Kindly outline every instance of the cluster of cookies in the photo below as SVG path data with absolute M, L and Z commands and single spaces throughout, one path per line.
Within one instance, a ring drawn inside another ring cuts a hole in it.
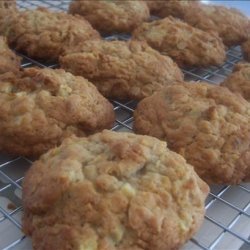
M 218 6 L 204 5 L 197 1 L 126 1 L 122 0 L 110 1 L 72 1 L 68 13 L 52 12 L 44 8 L 33 10 L 17 11 L 14 1 L 0 0 L 0 45 L 0 150 L 9 153 L 28 156 L 41 156 L 28 171 L 23 183 L 23 204 L 24 208 L 23 229 L 26 234 L 32 236 L 34 250 L 57 249 L 125 250 L 178 249 L 197 231 L 204 217 L 204 203 L 209 190 L 207 183 L 232 184 L 250 180 L 250 64 L 242 63 L 236 66 L 233 73 L 219 86 L 203 83 L 185 82 L 180 67 L 221 65 L 226 59 L 225 48 L 234 45 L 241 45 L 247 61 L 250 57 L 250 23 L 247 17 L 236 10 Z M 112 132 L 104 129 L 112 128 L 115 118 L 113 106 L 106 98 L 123 99 L 134 99 L 140 101 L 134 113 L 134 130 L 137 134 Z M 8 46 L 34 59 L 45 61 L 58 61 L 62 69 L 38 68 L 20 69 L 20 59 Z M 104 41 L 100 34 L 121 33 L 132 33 L 130 41 Z M 150 22 L 150 13 L 161 18 Z

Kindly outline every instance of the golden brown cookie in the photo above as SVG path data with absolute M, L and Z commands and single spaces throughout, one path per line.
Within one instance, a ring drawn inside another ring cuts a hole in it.
M 235 9 L 222 6 L 201 4 L 189 8 L 185 11 L 185 15 L 182 17 L 184 21 L 196 27 L 205 31 L 214 31 L 218 33 L 222 39 L 225 45 L 229 46 L 238 45 L 247 40 L 249 36 L 250 32 L 250 22 L 248 18 L 239 11 Z
M 243 96 L 246 100 L 250 102 L 250 64 L 248 63 L 240 63 L 236 65 L 235 66 L 232 73 L 221 85 L 230 89 L 232 92 L 237 93 L 238 93 Z
M 11 71 L 11 72 L 15 72 L 19 71 L 20 65 L 20 58 L 12 51 L 10 49 L 7 44 L 7 42 L 5 38 L 1 36 L 0 37 L 0 74 L 2 74 Z
M 103 33 L 108 34 L 106 33 L 125 32 L 130 33 L 134 28 L 144 21 L 147 21 L 149 18 L 149 10 L 146 3 L 140 0 L 118 0 L 114 1 L 100 0 L 90 1 L 74 0 L 70 5 L 69 9 L 69 13 L 73 14 L 77 14 L 81 15 L 89 21 L 94 28 Z
M 208 183 L 229 184 L 234 184 L 250 179 L 250 104 L 239 95 L 234 94 L 226 88 L 218 86 L 201 83 L 182 83 L 168 86 L 162 91 L 142 100 L 139 104 L 134 114 L 134 128 L 137 133 L 154 136 L 160 139 L 167 141 L 169 148 L 181 154 L 189 163 L 193 165 L 197 173 Z
M 63 52 L 65 48 L 70 47 L 89 39 L 99 39 L 100 37 L 97 31 L 96 32 L 86 20 L 79 16 L 73 16 L 65 13 L 55 12 L 50 12 L 49 10 L 42 8 L 35 10 L 28 10 L 20 12 L 12 12 L 11 18 L 0 20 L 0 32 L 6 35 L 10 44 L 16 48 L 17 50 L 25 53 L 29 56 L 33 58 L 51 60 L 55 60 Z
M 16 0 L 0 0 L 0 8 L 15 8 L 16 6 Z
M 218 65 L 222 64 L 225 59 L 225 49 L 221 39 L 217 35 L 197 29 L 179 20 L 172 17 L 161 19 L 148 23 L 144 23 L 137 28 L 133 33 L 133 38 L 139 40 L 146 41 L 151 46 L 164 54 L 169 56 L 181 66 L 201 66 Z
M 26 234 L 32 236 L 34 250 L 57 249 L 132 250 L 150 250 L 177 249 L 197 231 L 203 219 L 204 213 L 204 202 L 209 190 L 208 186 L 199 178 L 191 166 L 179 155 L 171 151 L 166 147 L 166 143 L 152 137 L 135 135 L 131 133 L 120 133 L 107 130 L 86 138 L 72 138 L 65 140 L 61 146 L 50 151 L 35 162 L 25 177 L 23 184 L 23 202 L 24 208 L 23 229 Z
M 190 9 L 198 5 L 198 0 L 150 0 L 144 0 L 146 1 L 151 13 L 154 15 L 164 18 L 170 16 L 181 18 L 183 18 L 186 12 L 191 10 Z
M 63 139 L 72 135 L 84 136 L 106 128 L 111 128 L 114 121 L 114 115 L 113 106 L 100 94 L 92 83 L 81 77 L 77 77 L 63 70 L 41 69 L 29 68 L 20 73 L 18 77 L 13 74 L 5 74 L 0 76 L 0 150 L 13 154 L 31 156 L 37 156 L 51 148 L 60 144 Z
M 244 43 L 243 42 L 242 48 L 242 52 L 245 60 L 249 62 L 250 62 L 250 39 L 248 40 Z
M 181 71 L 171 58 L 162 55 L 151 48 L 145 43 L 137 41 L 131 41 L 127 42 L 123 41 L 100 41 L 88 41 L 67 51 L 65 56 L 60 57 L 60 63 L 62 68 L 74 74 L 83 76 L 95 84 L 98 89 L 104 96 L 117 99 L 141 99 L 151 94 L 169 84 L 171 84 L 175 81 L 180 81 L 183 79 L 183 75 Z

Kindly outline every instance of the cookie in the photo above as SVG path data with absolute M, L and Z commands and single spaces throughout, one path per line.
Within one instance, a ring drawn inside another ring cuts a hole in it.
M 250 39 L 246 41 L 242 46 L 242 52 L 245 60 L 249 62 L 250 62 Z
M 59 58 L 60 64 L 62 68 L 74 74 L 83 76 L 95 84 L 99 91 L 106 97 L 118 99 L 136 99 L 138 100 L 150 95 L 156 91 L 161 89 L 166 85 L 171 84 L 175 81 L 180 81 L 183 79 L 183 75 L 181 71 L 171 58 L 162 55 L 158 52 L 154 50 L 145 43 L 137 41 L 131 41 L 127 42 L 123 41 L 100 41 L 88 41 L 67 51 L 65 56 Z
M 13 72 L 18 72 L 20 67 L 20 59 L 8 46 L 5 38 L 1 36 L 0 37 L 0 74 L 2 74 L 10 71 Z
M 109 131 L 105 131 L 86 138 L 72 138 L 65 140 L 61 146 L 50 151 L 33 164 L 24 179 L 23 186 L 23 202 L 24 208 L 23 229 L 26 234 L 32 236 L 34 250 L 57 249 L 73 249 L 144 250 L 177 249 L 197 231 L 203 219 L 204 213 L 204 202 L 209 190 L 208 186 L 199 178 L 191 166 L 179 155 L 167 149 L 166 143 L 152 137 L 136 135 L 131 133 L 121 133 Z
M 16 6 L 16 0 L 0 0 L 0 8 L 15 8 Z
M 17 155 L 33 156 L 37 156 L 60 144 L 63 139 L 72 135 L 85 136 L 105 128 L 111 128 L 114 121 L 114 114 L 113 107 L 97 90 L 95 86 L 82 77 L 76 77 L 69 73 L 67 73 L 63 70 L 41 69 L 29 68 L 20 73 L 19 76 L 7 73 L 0 76 L 0 150 L 9 153 Z
M 228 77 L 221 85 L 228 88 L 233 92 L 238 93 L 243 96 L 246 100 L 250 102 L 250 64 L 246 63 L 240 63 L 236 65 L 235 66 L 231 75 L 228 76 Z
M 20 12 L 12 12 L 12 17 L 10 18 L 2 20 L 2 26 L 0 18 L 0 33 L 4 34 L 8 37 L 8 42 L 15 48 L 33 58 L 49 60 L 56 60 L 60 54 L 64 51 L 65 48 L 70 47 L 89 39 L 99 39 L 100 37 L 97 31 L 96 32 L 86 20 L 79 16 L 73 16 L 65 13 L 55 12 L 51 12 L 43 7 L 36 10 L 28 10 Z
M 170 56 L 179 66 L 186 67 L 190 67 L 195 66 L 200 67 L 204 67 L 212 65 L 219 65 L 223 63 L 225 59 L 225 48 L 220 38 L 214 34 L 205 32 L 199 29 L 194 28 L 178 19 L 171 17 L 170 17 L 148 23 L 144 23 L 137 28 L 133 33 L 133 39 L 145 41 L 152 47 L 166 55 Z
M 222 39 L 225 45 L 229 46 L 238 45 L 246 41 L 249 36 L 250 30 L 250 22 L 248 18 L 239 11 L 237 9 L 229 8 L 222 6 L 202 4 L 200 3 L 199 5 L 189 8 L 185 11 L 185 15 L 182 17 L 184 21 L 196 27 L 205 31 L 213 31 L 217 32 Z
M 123 1 L 124 0 L 108 1 L 99 0 L 91 1 L 87 1 L 75 0 L 71 2 L 69 9 L 69 13 L 73 14 L 77 14 L 81 15 L 88 20 L 95 29 L 102 33 L 107 34 L 119 32 L 124 32 L 129 33 L 137 26 L 144 21 L 149 20 L 149 10 L 146 3 L 140 0 L 139 1 L 135 0 Z
M 186 12 L 191 10 L 193 7 L 198 5 L 198 1 L 196 0 L 171 0 L 172 1 L 168 0 L 161 1 L 157 0 L 151 1 L 153 0 L 146 0 L 151 13 L 154 15 L 164 18 L 170 16 L 181 18 L 183 18 Z
M 221 184 L 236 184 L 242 181 L 250 180 L 250 103 L 240 96 L 233 93 L 226 88 L 204 83 L 182 83 L 165 87 L 165 90 L 146 98 L 139 103 L 134 114 L 134 130 L 138 133 L 154 136 L 162 140 L 166 140 L 170 149 L 179 153 L 186 159 L 188 163 L 192 164 L 200 177 L 210 184 L 214 183 Z

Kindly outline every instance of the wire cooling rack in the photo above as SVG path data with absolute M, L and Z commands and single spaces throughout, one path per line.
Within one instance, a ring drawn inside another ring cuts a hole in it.
M 182 248 L 186 250 L 212 249 L 225 250 L 233 250 L 237 249 L 246 250 L 250 250 L 250 183 L 246 183 L 236 186 L 211 186 L 211 192 L 206 202 L 206 214 L 204 222 L 198 233 Z M 23 177 L 33 161 L 23 157 L 11 157 L 6 155 L 0 154 L 0 249 L 32 250 L 30 239 L 24 236 L 21 230 L 21 224 L 22 208 L 21 203 L 22 183 Z M 220 67 L 212 67 L 204 69 L 197 69 L 183 70 L 186 80 L 201 81 L 206 81 L 212 84 L 216 84 L 224 79 L 231 72 L 233 67 L 242 57 L 240 48 L 236 47 L 230 49 L 227 53 L 227 60 L 225 64 Z M 131 131 L 133 120 L 132 115 L 136 105 L 135 101 L 125 102 L 112 101 L 116 114 L 116 123 L 112 130 L 119 131 Z M 43 0 L 38 1 L 28 0 L 19 0 L 18 5 L 20 9 L 33 9 L 40 5 L 55 10 L 67 10 L 69 1 Z M 32 66 L 56 68 L 57 64 L 43 64 L 25 56 L 21 55 L 23 59 L 22 64 L 23 68 Z M 114 37 L 109 37 L 106 39 L 111 39 Z

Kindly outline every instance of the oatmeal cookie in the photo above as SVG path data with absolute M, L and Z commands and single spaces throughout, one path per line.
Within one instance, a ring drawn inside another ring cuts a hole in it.
M 127 42 L 123 41 L 88 41 L 67 51 L 65 56 L 59 58 L 60 63 L 62 68 L 74 74 L 83 76 L 95 84 L 99 91 L 106 97 L 121 99 L 141 99 L 152 94 L 154 92 L 175 81 L 180 81 L 183 79 L 183 75 L 181 71 L 171 58 L 162 55 L 151 48 L 145 43 L 137 41 L 131 41 Z
M 0 8 L 15 8 L 16 6 L 16 0 L 0 0 Z
M 233 93 L 226 88 L 204 83 L 181 83 L 165 87 L 164 91 L 159 92 L 141 101 L 138 106 L 134 114 L 134 128 L 137 133 L 154 136 L 168 142 L 169 148 L 181 154 L 195 169 L 202 179 L 209 183 L 228 184 L 236 184 L 242 181 L 250 180 L 250 103 L 240 96 Z
M 20 59 L 14 52 L 10 50 L 4 37 L 0 36 L 0 74 L 2 74 L 11 71 L 11 72 L 15 72 L 19 71 L 20 65 Z
M 154 15 L 164 18 L 170 16 L 176 17 L 179 18 L 183 18 L 186 12 L 191 10 L 192 7 L 199 5 L 198 0 L 162 0 L 146 0 L 151 13 Z
M 246 41 L 242 46 L 242 50 L 244 58 L 246 61 L 250 62 L 250 39 Z
M 177 249 L 197 231 L 203 219 L 204 213 L 204 202 L 209 190 L 208 186 L 201 180 L 190 165 L 179 155 L 167 149 L 166 143 L 152 137 L 136 135 L 131 133 L 121 133 L 109 131 L 105 131 L 86 138 L 67 138 L 60 147 L 51 150 L 34 163 L 25 177 L 23 184 L 23 202 L 24 208 L 23 229 L 26 234 L 32 236 L 34 250 L 57 249 L 134 250 L 150 250 Z
M 217 35 L 200 30 L 189 25 L 173 17 L 170 17 L 155 21 L 148 23 L 144 23 L 137 28 L 133 33 L 133 38 L 139 40 L 146 41 L 150 46 L 171 57 L 181 66 L 200 66 L 219 65 L 223 63 L 225 59 L 225 49 L 221 39 Z
M 222 6 L 211 5 L 201 4 L 189 8 L 185 11 L 185 15 L 182 17 L 184 21 L 196 27 L 205 31 L 213 31 L 217 32 L 222 39 L 225 45 L 229 46 L 238 45 L 246 41 L 249 36 L 250 32 L 250 22 L 248 18 L 239 11 L 237 9 L 229 8 Z
M 119 32 L 125 32 L 129 33 L 137 26 L 144 21 L 149 20 L 149 10 L 146 3 L 140 0 L 139 1 L 135 0 L 118 0 L 114 1 L 100 0 L 90 1 L 74 0 L 70 5 L 69 9 L 69 13 L 73 14 L 77 14 L 81 15 L 89 21 L 94 28 L 101 32 L 106 34 L 110 33 Z
M 250 64 L 248 63 L 240 63 L 236 65 L 235 66 L 232 73 L 221 85 L 228 88 L 233 92 L 238 93 L 243 96 L 246 100 L 250 102 Z
M 76 77 L 69 73 L 67 73 L 63 70 L 41 69 L 29 68 L 20 73 L 18 77 L 13 74 L 6 73 L 0 76 L 0 151 L 4 151 L 12 154 L 30 156 L 37 156 L 51 148 L 60 144 L 63 139 L 71 135 L 84 136 L 106 128 L 111 128 L 114 121 L 114 113 L 112 105 L 98 92 L 95 86 L 82 77 Z
M 26 53 L 30 57 L 38 59 L 55 60 L 63 52 L 65 48 L 70 47 L 89 39 L 99 39 L 100 35 L 91 26 L 85 19 L 79 16 L 73 16 L 65 13 L 55 12 L 51 12 L 44 8 L 39 8 L 36 10 L 28 10 L 20 12 L 12 12 L 12 17 L 10 18 L 2 20 L 2 25 L 0 20 L 0 33 L 5 34 L 7 37 L 10 44 L 19 51 Z

